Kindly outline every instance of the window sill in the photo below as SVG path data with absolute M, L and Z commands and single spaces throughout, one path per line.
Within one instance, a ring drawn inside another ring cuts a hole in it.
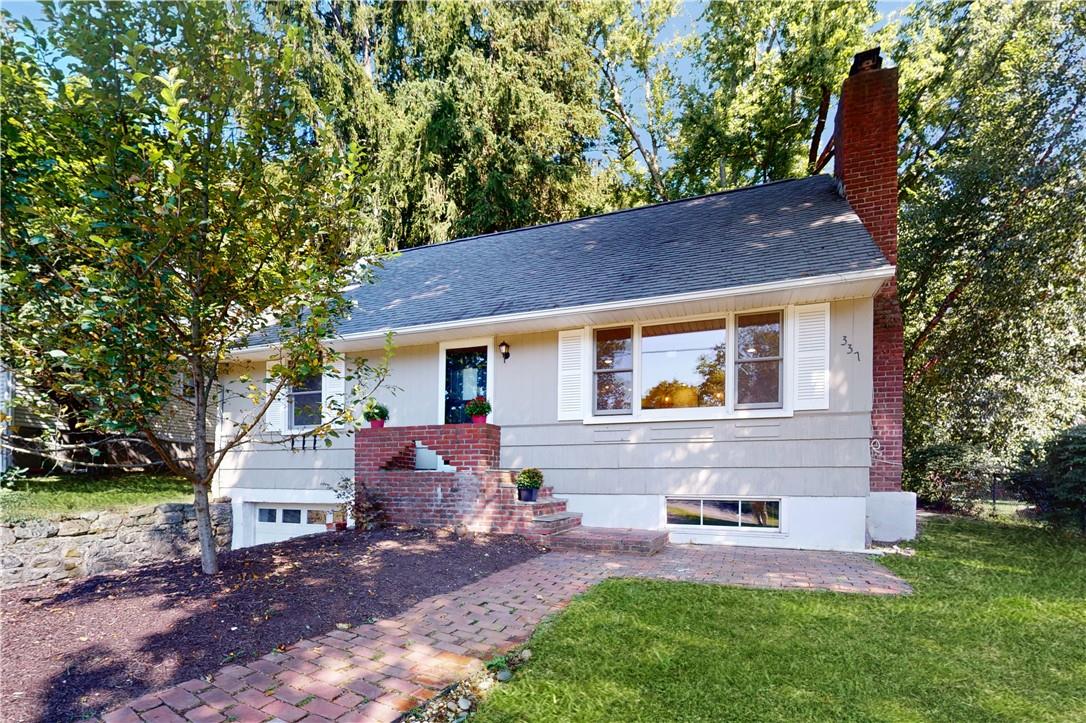
M 779 530 L 731 528 L 709 529 L 699 526 L 671 525 L 664 525 L 668 532 L 683 533 L 687 534 L 719 537 L 720 536 L 736 536 L 762 538 L 773 537 L 771 538 L 788 537 L 786 533 Z
M 625 415 L 586 416 L 581 422 L 586 425 L 623 424 L 667 422 L 691 422 L 754 419 L 777 419 L 794 417 L 793 410 L 780 408 L 769 408 L 765 409 L 749 409 L 729 411 L 721 410 L 712 411 L 706 410 L 669 410 L 665 412 L 645 413 Z

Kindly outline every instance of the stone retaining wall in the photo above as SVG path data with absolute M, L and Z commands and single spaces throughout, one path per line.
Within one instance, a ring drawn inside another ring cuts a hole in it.
M 60 519 L 37 519 L 13 524 L 0 524 L 0 590 L 35 583 L 82 577 L 110 570 L 198 554 L 197 530 L 194 505 L 177 503 L 141 507 L 122 512 L 91 512 Z M 231 506 L 228 502 L 211 504 L 212 522 L 218 549 L 229 550 L 232 528 Z

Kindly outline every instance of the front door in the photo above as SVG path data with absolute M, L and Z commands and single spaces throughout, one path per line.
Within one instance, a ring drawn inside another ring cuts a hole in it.
M 487 396 L 487 368 L 488 346 L 473 346 L 461 348 L 449 348 L 445 350 L 445 373 L 444 420 L 445 424 L 469 423 L 471 419 L 465 409 L 466 402 L 478 396 Z

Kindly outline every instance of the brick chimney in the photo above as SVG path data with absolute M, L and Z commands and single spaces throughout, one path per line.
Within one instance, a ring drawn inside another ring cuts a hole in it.
M 834 173 L 842 187 L 844 195 L 890 263 L 897 264 L 898 238 L 897 218 L 898 208 L 897 156 L 898 126 L 898 73 L 896 68 L 882 68 L 880 49 L 876 48 L 856 54 L 849 76 L 843 83 L 836 116 L 834 135 Z M 872 463 L 869 480 L 871 492 L 900 491 L 903 429 L 903 329 L 895 276 L 885 284 L 874 299 L 872 446 Z

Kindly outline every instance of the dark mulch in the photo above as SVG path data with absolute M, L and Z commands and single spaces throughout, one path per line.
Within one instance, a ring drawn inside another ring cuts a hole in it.
M 458 537 L 433 532 L 381 530 L 324 534 L 222 554 L 220 575 L 202 576 L 197 561 L 187 559 L 88 578 L 67 585 L 44 585 L 3 592 L 0 610 L 0 716 L 6 721 L 69 721 L 107 710 L 144 693 L 213 672 L 224 664 L 254 659 L 300 639 L 329 632 L 339 623 L 355 625 L 399 614 L 421 599 L 449 591 L 539 554 L 538 549 L 516 537 Z

